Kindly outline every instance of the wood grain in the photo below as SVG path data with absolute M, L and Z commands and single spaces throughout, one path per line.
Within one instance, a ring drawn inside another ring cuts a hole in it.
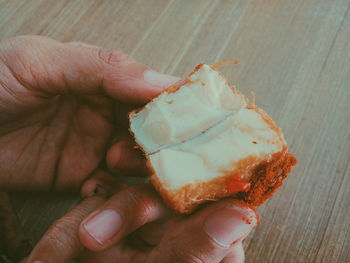
M 239 60 L 241 65 L 222 68 L 230 81 L 247 94 L 253 90 L 257 92 L 257 104 L 267 111 L 283 129 L 287 141 L 300 162 L 282 188 L 270 201 L 260 208 L 261 222 L 259 227 L 245 242 L 246 262 L 350 262 L 350 102 L 350 0 L 287 0 L 283 1 L 261 0 L 234 0 L 212 1 L 208 0 L 174 1 L 153 0 L 149 1 L 103 1 L 93 0 L 59 1 L 49 0 L 22 1 L 16 0 L 10 1 L 0 0 L 0 37 L 6 37 L 22 34 L 41 34 L 63 41 L 83 41 L 109 48 L 121 49 L 154 69 L 181 76 L 192 70 L 193 66 L 201 62 L 211 63 L 218 60 Z M 65 195 L 47 197 L 24 194 L 12 194 L 12 200 L 26 230 L 35 243 L 54 219 L 60 216 L 78 201 L 77 197 Z

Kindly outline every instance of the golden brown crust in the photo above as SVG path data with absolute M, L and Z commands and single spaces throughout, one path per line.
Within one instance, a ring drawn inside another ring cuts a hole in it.
M 156 175 L 149 161 L 148 165 L 152 173 L 151 179 L 153 184 L 167 204 L 173 209 L 182 214 L 188 214 L 194 211 L 198 205 L 210 201 L 216 201 L 223 198 L 228 197 L 236 198 L 246 202 L 253 206 L 259 206 L 273 195 L 274 192 L 281 186 L 283 181 L 291 171 L 291 167 L 295 165 L 297 161 L 295 157 L 284 149 L 283 151 L 273 154 L 270 160 L 260 160 L 258 164 L 250 163 L 251 168 L 249 181 L 251 185 L 249 192 L 229 193 L 227 189 L 228 186 L 233 177 L 242 176 L 238 174 L 244 171 L 239 168 L 240 172 L 236 169 L 224 176 L 216 178 L 210 181 L 207 181 L 195 184 L 189 184 L 179 189 L 173 190 L 169 190 L 165 188 Z
M 164 89 L 165 90 L 161 93 L 167 92 L 165 93 L 173 93 L 177 91 L 177 89 L 178 91 L 180 87 L 177 85 L 173 85 L 171 86 L 170 86 Z
M 156 174 L 152 174 L 151 179 L 153 184 L 169 207 L 180 213 L 184 214 L 188 214 L 192 212 L 199 204 L 204 203 L 208 201 L 215 201 L 227 196 L 227 185 L 230 179 L 230 176 L 224 176 L 216 178 L 210 181 L 203 182 L 195 184 L 189 184 L 179 189 L 174 190 L 170 190 L 166 189 L 160 181 Z

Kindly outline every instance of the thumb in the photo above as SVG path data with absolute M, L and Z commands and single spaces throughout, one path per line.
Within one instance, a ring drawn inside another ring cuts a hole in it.
M 148 101 L 155 96 L 159 94 L 161 90 L 173 84 L 180 79 L 156 72 L 137 62 L 133 59 L 120 51 L 108 50 L 102 48 L 76 43 L 71 44 L 59 42 L 46 37 L 32 36 L 21 36 L 2 41 L 0 48 L 3 54 L 2 58 L 9 70 L 14 76 L 24 87 L 36 92 L 40 92 L 47 96 L 68 93 L 72 93 L 80 95 L 92 95 L 104 93 L 122 102 L 133 103 L 143 103 Z
M 208 207 L 189 217 L 179 221 L 165 234 L 163 239 L 154 254 L 157 262 L 167 262 L 175 258 L 174 262 L 220 262 L 228 256 L 232 258 L 237 258 L 237 262 L 241 262 L 238 258 L 242 258 L 242 250 L 239 255 L 231 255 L 235 251 L 231 249 L 245 238 L 257 224 L 257 216 L 254 210 L 250 208 L 238 201 L 223 200 Z

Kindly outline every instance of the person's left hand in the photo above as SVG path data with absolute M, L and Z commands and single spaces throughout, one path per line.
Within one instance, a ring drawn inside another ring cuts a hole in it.
M 146 184 L 126 187 L 116 193 L 108 200 L 98 196 L 89 197 L 65 216 L 54 223 L 41 240 L 24 263 L 52 263 L 81 262 L 87 263 L 140 262 L 152 263 L 157 262 L 215 263 L 219 262 L 244 263 L 244 253 L 242 245 L 242 241 L 257 224 L 257 220 L 255 212 L 237 200 L 227 199 L 207 205 L 191 215 L 187 216 L 176 214 L 166 207 L 151 185 Z M 113 189 L 118 189 L 118 182 L 108 182 L 112 185 L 117 184 Z
M 31 36 L 22 36 L 1 40 L 0 44 L 0 190 L 78 190 L 84 180 L 95 171 L 106 157 L 107 164 L 111 170 L 126 172 L 140 172 L 145 166 L 140 154 L 133 147 L 134 142 L 128 136 L 127 112 L 147 102 L 160 93 L 163 89 L 179 79 L 161 74 L 147 68 L 121 52 L 108 50 L 80 43 L 62 43 L 45 37 Z

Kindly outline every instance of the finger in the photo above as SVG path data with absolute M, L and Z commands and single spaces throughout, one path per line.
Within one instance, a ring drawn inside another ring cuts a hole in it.
M 244 263 L 245 257 L 245 255 L 243 247 L 242 242 L 238 242 L 236 245 L 232 246 L 232 247 L 227 255 L 221 262 L 222 263 Z
M 79 234 L 82 242 L 89 250 L 100 251 L 106 249 L 117 243 L 140 227 L 150 222 L 162 220 L 169 215 L 169 211 L 164 205 L 152 187 L 149 185 L 143 184 L 145 185 L 135 185 L 123 190 L 115 195 L 83 221 L 80 227 Z
M 140 149 L 135 148 L 135 143 L 128 134 L 128 137 L 120 140 L 113 144 L 109 149 L 106 156 L 107 165 L 110 171 L 114 173 L 122 173 L 128 175 L 147 175 L 148 171 L 146 165 L 146 161 L 144 155 Z
M 225 258 L 229 253 L 232 245 L 236 244 L 246 237 L 249 233 L 257 224 L 257 217 L 255 211 L 240 202 L 227 200 L 213 204 L 191 216 L 188 218 L 178 221 L 169 231 L 165 233 L 164 237 L 159 245 L 152 254 L 154 261 L 161 262 L 167 262 L 171 260 L 175 262 L 219 262 Z
M 31 253 L 26 262 L 29 263 L 38 262 L 53 263 L 70 262 L 84 249 L 79 239 L 78 234 L 79 225 L 86 216 L 103 203 L 104 199 L 98 196 L 94 196 L 84 200 L 77 206 L 60 219 L 55 222 L 45 234 Z
M 104 171 L 100 170 L 98 170 L 82 184 L 80 192 L 81 197 L 84 198 L 97 194 L 101 196 L 108 197 L 112 196 L 114 194 L 122 189 L 126 187 L 126 185 L 110 174 Z
M 171 85 L 178 80 L 178 78 L 156 72 L 137 62 L 125 54 L 119 51 L 108 50 L 100 48 L 83 48 L 79 45 L 65 44 L 45 37 L 31 36 L 22 36 L 9 39 L 2 43 L 4 51 L 2 58 L 15 76 L 25 86 L 36 92 L 41 92 L 43 96 L 71 93 L 83 95 L 89 95 L 105 93 L 121 102 L 133 103 L 131 102 L 143 103 L 148 101 L 160 93 L 162 89 Z

